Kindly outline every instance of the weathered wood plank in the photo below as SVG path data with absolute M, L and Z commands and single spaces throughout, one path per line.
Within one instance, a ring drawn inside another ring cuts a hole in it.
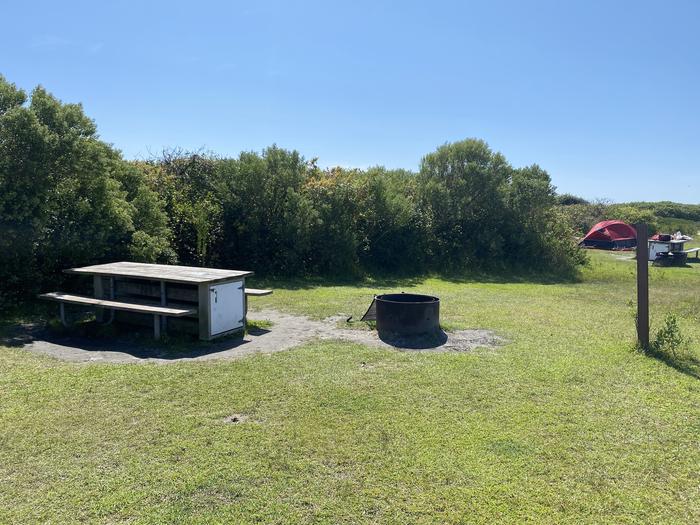
M 263 296 L 270 295 L 274 292 L 271 290 L 263 289 L 245 288 L 245 294 L 251 296 Z
M 148 305 L 101 299 L 58 292 L 52 292 L 39 295 L 40 298 L 65 303 L 102 307 L 117 310 L 178 317 L 195 314 L 198 310 L 195 308 L 177 308 Z
M 182 317 L 190 317 L 197 318 L 199 310 L 196 305 L 188 302 L 169 301 L 166 307 L 177 309 L 191 310 L 193 312 Z M 157 300 L 146 299 L 142 300 L 131 296 L 125 297 L 118 297 L 114 300 L 121 302 L 158 307 L 159 305 Z
M 230 270 L 171 265 L 153 264 L 126 262 L 116 262 L 64 270 L 68 273 L 122 277 L 130 277 L 180 283 L 187 283 L 194 284 L 219 282 L 236 279 L 252 275 L 251 271 Z
M 127 281 L 116 279 L 116 296 L 121 297 L 135 295 L 160 299 L 161 295 L 161 288 L 159 284 L 152 281 Z M 166 295 L 168 302 L 175 301 L 186 301 L 196 303 L 198 302 L 198 290 L 196 286 L 188 286 L 174 283 L 166 287 Z

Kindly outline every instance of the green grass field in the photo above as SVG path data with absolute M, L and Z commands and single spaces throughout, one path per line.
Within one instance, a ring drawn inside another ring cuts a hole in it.
M 0 348 L 0 523 L 74 522 L 135 523 L 696 523 L 700 521 L 700 310 L 700 263 L 687 268 L 651 268 L 652 319 L 657 326 L 668 311 L 678 314 L 683 333 L 692 338 L 691 353 L 676 361 L 651 358 L 634 351 L 634 264 L 627 254 L 595 252 L 579 283 L 552 283 L 503 278 L 427 279 L 328 286 L 321 283 L 274 283 L 275 294 L 254 304 L 320 317 L 343 313 L 361 316 L 373 293 L 384 290 L 422 290 L 442 297 L 442 319 L 449 328 L 491 328 L 512 342 L 502 348 L 463 353 L 412 353 L 370 348 L 339 342 L 316 343 L 285 352 L 230 361 L 154 365 L 67 364 L 13 348 Z M 228 424 L 222 420 L 232 414 L 244 414 L 243 422 Z

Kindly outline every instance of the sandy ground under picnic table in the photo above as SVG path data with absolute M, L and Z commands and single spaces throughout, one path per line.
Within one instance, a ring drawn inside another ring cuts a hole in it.
M 271 353 L 290 349 L 315 340 L 343 340 L 369 346 L 407 351 L 439 352 L 450 351 L 468 351 L 482 347 L 490 348 L 502 345 L 505 341 L 493 332 L 486 330 L 468 330 L 438 333 L 432 336 L 406 339 L 379 337 L 375 330 L 342 327 L 344 318 L 338 317 L 316 320 L 271 309 L 249 312 L 250 320 L 267 321 L 268 328 L 251 330 L 244 337 L 226 338 L 220 341 L 202 342 L 194 340 L 184 348 L 180 344 L 174 346 L 150 341 L 143 337 L 136 340 L 123 337 L 88 337 L 71 334 L 56 334 L 42 325 L 20 325 L 0 340 L 1 345 L 20 347 L 30 352 L 46 355 L 65 361 L 119 363 L 150 362 L 168 363 L 191 360 L 234 359 L 257 353 Z

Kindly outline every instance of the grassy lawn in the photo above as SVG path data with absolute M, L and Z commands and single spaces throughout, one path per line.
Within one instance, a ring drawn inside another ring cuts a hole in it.
M 150 365 L 67 364 L 12 348 L 0 348 L 0 523 L 73 522 L 200 523 L 466 523 L 523 522 L 576 523 L 696 523 L 700 521 L 700 368 L 696 359 L 700 337 L 700 263 L 688 268 L 651 268 L 652 317 L 656 325 L 669 310 L 679 315 L 682 331 L 693 339 L 691 357 L 667 363 L 634 352 L 634 324 L 629 303 L 635 298 L 634 265 L 625 254 L 593 253 L 591 264 L 578 283 L 545 283 L 493 278 L 412 280 L 329 286 L 322 283 L 274 283 L 275 295 L 254 301 L 257 308 L 271 307 L 318 317 L 342 314 L 361 316 L 373 293 L 384 290 L 422 290 L 442 297 L 442 319 L 449 328 L 491 328 L 512 342 L 498 350 L 435 354 L 390 351 L 337 342 L 315 343 L 286 352 L 231 361 Z M 241 423 L 224 423 L 224 417 L 241 413 Z

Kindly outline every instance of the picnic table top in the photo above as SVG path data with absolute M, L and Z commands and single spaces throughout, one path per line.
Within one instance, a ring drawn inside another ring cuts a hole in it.
M 690 242 L 692 242 L 686 239 L 673 239 L 666 241 L 664 241 L 656 239 L 650 239 L 649 241 L 650 243 L 665 244 L 684 244 Z
M 185 266 L 126 262 L 115 262 L 65 270 L 66 273 L 109 276 L 114 277 L 128 277 L 188 284 L 215 283 L 254 275 L 252 271 L 231 270 Z

